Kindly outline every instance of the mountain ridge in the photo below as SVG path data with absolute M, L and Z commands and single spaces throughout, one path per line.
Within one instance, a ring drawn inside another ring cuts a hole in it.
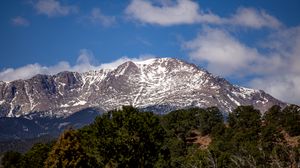
M 143 61 L 128 61 L 115 68 L 90 71 L 82 73 L 65 71 L 54 75 L 37 75 L 29 79 L 9 82 L 0 82 L 0 117 L 18 117 L 28 115 L 34 112 L 44 111 L 43 115 L 48 116 L 55 116 L 59 117 L 68 116 L 79 110 L 90 107 L 96 107 L 101 108 L 106 111 L 121 107 L 123 105 L 131 105 L 143 109 L 150 109 L 156 112 L 164 113 L 175 109 L 194 106 L 203 108 L 212 106 L 216 106 L 225 112 L 229 112 L 240 105 L 252 105 L 262 111 L 264 111 L 273 105 L 285 106 L 285 103 L 278 100 L 263 91 L 238 86 L 230 84 L 226 79 L 213 75 L 204 69 L 192 64 L 173 58 L 154 58 Z

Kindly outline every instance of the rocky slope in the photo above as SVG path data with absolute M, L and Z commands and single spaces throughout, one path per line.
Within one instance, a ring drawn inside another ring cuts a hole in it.
M 262 91 L 232 85 L 223 78 L 217 77 L 202 69 L 194 65 L 176 59 L 168 58 L 161 58 L 157 59 L 151 59 L 140 62 L 126 62 L 114 69 L 103 69 L 84 73 L 70 72 L 62 72 L 53 76 L 43 75 L 39 75 L 27 80 L 18 80 L 10 82 L 0 82 L 0 117 L 10 117 L 29 116 L 33 114 L 41 116 L 56 116 L 54 117 L 68 116 L 77 111 L 90 107 L 98 107 L 105 111 L 117 108 L 123 105 L 131 105 L 143 109 L 149 109 L 158 112 L 164 113 L 174 109 L 193 106 L 202 107 L 218 106 L 223 112 L 229 112 L 239 105 L 252 105 L 263 111 L 275 104 L 284 106 L 285 104 Z

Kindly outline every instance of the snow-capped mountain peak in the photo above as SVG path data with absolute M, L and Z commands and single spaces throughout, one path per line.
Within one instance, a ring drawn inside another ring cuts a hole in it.
M 253 105 L 257 108 L 263 111 L 275 104 L 282 105 L 285 104 L 262 91 L 232 85 L 223 78 L 217 77 L 202 69 L 193 64 L 190 64 L 183 61 L 171 58 L 154 58 L 142 61 L 129 61 L 124 63 L 113 69 L 102 69 L 83 73 L 71 72 L 62 72 L 53 76 L 45 75 L 39 75 L 27 80 L 20 80 L 9 82 L 0 82 L 0 116 L 5 116 L 10 117 L 27 115 L 31 113 L 36 112 L 42 115 L 63 116 L 67 116 L 75 112 L 88 107 L 97 107 L 106 110 L 111 110 L 119 107 L 123 105 L 132 105 L 141 108 L 163 113 L 175 109 L 193 106 L 204 107 L 216 106 L 225 112 L 229 112 L 239 105 Z

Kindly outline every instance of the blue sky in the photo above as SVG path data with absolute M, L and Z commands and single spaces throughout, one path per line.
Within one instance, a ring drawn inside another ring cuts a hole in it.
M 0 49 L 1 53 L 0 72 L 0 80 L 10 81 L 21 78 L 26 79 L 38 73 L 53 74 L 63 70 L 83 71 L 111 65 L 116 65 L 126 60 L 133 59 L 145 59 L 151 57 L 170 57 L 182 59 L 196 64 L 207 69 L 214 74 L 224 77 L 233 83 L 264 90 L 282 100 L 293 103 L 300 103 L 300 90 L 298 86 L 300 82 L 300 43 L 300 1 L 296 0 L 284 1 L 280 0 L 264 1 L 259 0 L 243 1 L 234 0 L 228 1 L 222 1 L 200 0 L 196 1 L 186 0 L 153 0 L 149 1 L 143 0 L 90 0 L 86 1 L 72 0 L 11 0 L 1 3 L 0 8 L 1 12 L 0 19 Z

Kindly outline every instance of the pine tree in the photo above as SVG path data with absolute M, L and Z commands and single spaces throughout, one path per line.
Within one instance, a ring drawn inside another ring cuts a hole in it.
M 76 131 L 72 130 L 67 130 L 69 131 L 66 131 L 61 135 L 56 143 L 53 147 L 45 163 L 45 167 L 48 168 L 61 168 L 72 167 L 83 168 L 94 167 L 95 161 L 86 154 L 81 145 L 80 141 L 80 137 Z

